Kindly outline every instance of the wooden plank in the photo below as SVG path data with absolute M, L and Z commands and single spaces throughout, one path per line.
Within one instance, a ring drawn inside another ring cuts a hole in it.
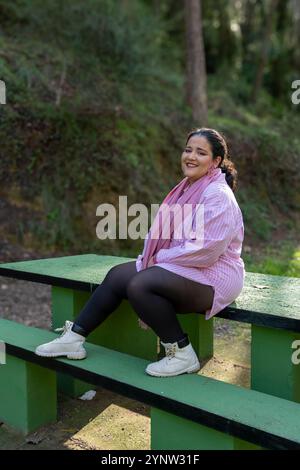
M 299 294 L 300 284 L 300 279 L 282 276 L 278 276 L 247 272 L 244 287 L 239 297 L 229 306 L 216 315 L 221 318 L 248 323 L 293 331 L 300 331 L 300 298 Z M 123 262 L 131 261 L 135 259 L 121 257 L 90 254 L 73 256 L 0 264 L 0 275 L 21 279 L 91 292 L 101 283 L 110 268 Z
M 285 329 L 293 331 L 300 331 L 300 298 L 299 294 L 300 288 L 300 279 L 295 277 L 290 277 L 247 272 L 243 289 L 236 301 L 224 310 L 218 316 L 243 322 L 250 323 L 262 326 L 271 326 L 275 328 Z
M 41 358 L 33 353 L 36 345 L 54 338 L 56 334 L 1 319 L 0 324 L 0 339 L 6 342 L 8 353 L 48 368 L 68 373 L 75 377 L 104 387 L 157 408 L 169 412 L 255 444 L 272 449 L 287 449 L 300 448 L 300 408 L 298 404 L 287 400 L 219 381 L 196 374 L 185 374 L 174 377 L 150 377 L 144 370 L 149 361 L 91 344 L 87 344 L 88 356 L 84 361 L 72 361 L 65 359 L 57 359 Z
M 42 283 L 49 284 L 56 286 L 88 291 L 90 292 L 98 286 L 103 280 L 106 274 L 110 268 L 123 262 L 133 261 L 133 258 L 128 258 L 112 256 L 104 256 L 91 254 L 79 255 L 17 262 L 0 264 L 0 275 Z

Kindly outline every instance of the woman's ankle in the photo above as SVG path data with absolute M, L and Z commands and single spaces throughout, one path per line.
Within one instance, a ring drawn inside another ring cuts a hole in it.
M 177 341 L 178 347 L 181 348 L 188 346 L 190 343 L 189 338 L 187 333 L 185 333 L 183 337 Z
M 72 331 L 82 336 L 86 337 L 88 336 L 88 332 L 82 327 L 81 326 L 74 322 L 72 326 L 71 331 Z
M 162 341 L 165 343 L 176 343 L 177 341 L 178 346 L 180 349 L 184 347 L 185 347 L 190 344 L 189 338 L 187 333 L 184 333 L 184 335 L 178 339 L 176 340 L 172 340 Z

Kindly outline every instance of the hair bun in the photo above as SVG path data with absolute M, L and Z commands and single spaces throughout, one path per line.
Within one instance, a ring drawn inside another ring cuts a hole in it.
M 233 191 L 233 193 L 236 189 L 237 185 L 237 171 L 233 162 L 227 159 L 225 160 L 227 161 L 223 161 L 222 165 L 220 166 L 222 173 L 225 173 L 225 177 L 227 182 Z

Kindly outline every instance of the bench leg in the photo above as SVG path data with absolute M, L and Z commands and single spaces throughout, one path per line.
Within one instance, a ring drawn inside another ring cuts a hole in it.
M 249 449 L 260 449 L 260 447 L 219 431 L 159 409 L 151 407 L 151 450 L 226 450 Z
M 52 328 L 54 329 L 63 326 L 66 320 L 73 321 L 80 311 L 89 297 L 89 293 L 70 289 L 53 286 L 52 289 Z M 57 373 L 57 382 L 59 391 L 71 397 L 77 397 L 91 389 L 91 385 L 62 373 Z
M 0 365 L 0 391 L 1 395 L 0 406 L 0 421 L 2 421 L 26 434 L 33 431 L 39 427 L 56 421 L 57 417 L 56 375 L 55 372 L 35 364 L 30 363 L 23 360 L 7 354 L 6 357 L 6 364 Z
M 292 347 L 293 340 L 300 340 L 300 334 L 290 331 L 252 325 L 251 358 L 251 388 L 265 393 L 293 401 L 300 402 L 300 365 L 293 364 L 292 359 L 292 355 L 295 350 Z
M 158 339 L 152 330 L 143 330 L 138 323 L 138 317 L 131 307 L 128 301 L 124 299 L 116 310 L 97 328 L 88 337 L 88 342 L 153 361 L 157 359 L 158 355 Z M 61 327 L 67 319 L 74 320 L 89 299 L 90 293 L 86 292 L 52 286 L 52 323 L 53 328 Z M 93 387 L 84 382 L 62 374 L 58 372 L 58 386 L 60 391 L 72 397 L 76 397 Z
M 213 344 L 214 335 L 213 324 L 213 318 L 206 320 L 204 314 L 194 313 L 189 314 L 178 314 L 178 318 L 181 325 L 183 329 L 189 336 L 190 341 L 195 351 L 198 355 L 200 361 L 204 362 L 208 360 L 213 357 L 213 351 L 214 353 Z

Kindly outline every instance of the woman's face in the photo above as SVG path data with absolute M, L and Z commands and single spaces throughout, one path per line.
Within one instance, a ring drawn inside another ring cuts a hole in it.
M 189 140 L 182 154 L 181 161 L 182 170 L 185 177 L 188 177 L 190 183 L 192 183 L 206 174 L 212 164 L 217 167 L 222 159 L 220 156 L 213 160 L 213 156 L 212 151 L 210 145 L 208 141 L 205 137 L 197 135 L 193 135 Z

